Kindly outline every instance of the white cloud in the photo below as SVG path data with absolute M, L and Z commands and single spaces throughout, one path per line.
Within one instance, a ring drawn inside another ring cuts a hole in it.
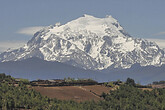
M 155 42 L 158 46 L 159 45 L 160 48 L 165 48 L 165 39 L 157 39 L 149 38 L 151 39 L 147 39 L 147 40 Z
M 165 35 L 165 30 L 164 32 L 160 32 L 155 34 L 152 35 L 154 36 L 158 36 Z
M 35 35 L 33 34 L 40 30 L 44 28 L 44 26 L 36 26 L 34 27 L 29 27 L 23 28 L 17 31 L 17 33 L 21 34 L 30 35 Z
M 24 41 L 0 41 L 0 52 L 3 52 L 10 48 L 11 49 L 15 49 L 20 47 L 24 45 L 25 44 L 27 43 Z

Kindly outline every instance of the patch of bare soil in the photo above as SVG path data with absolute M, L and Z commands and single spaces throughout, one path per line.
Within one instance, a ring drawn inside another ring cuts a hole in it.
M 165 88 L 165 84 L 158 84 L 154 85 L 155 84 L 151 85 L 153 89 L 154 88 Z
M 139 89 L 151 91 L 154 89 L 150 88 L 141 88 Z
M 44 96 L 48 96 L 50 98 L 56 98 L 62 100 L 73 100 L 78 102 L 85 101 L 94 100 L 96 101 L 101 100 L 100 95 L 103 93 L 101 92 L 109 93 L 110 89 L 110 88 L 104 86 L 98 85 L 93 85 L 91 86 L 68 86 L 52 87 L 33 87 L 33 89 L 39 92 Z

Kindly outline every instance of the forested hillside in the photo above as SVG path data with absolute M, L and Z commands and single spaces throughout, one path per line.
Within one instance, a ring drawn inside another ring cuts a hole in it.
M 107 94 L 102 92 L 102 96 L 103 100 L 95 102 L 95 101 L 82 102 L 78 103 L 73 101 L 64 101 L 55 99 L 51 99 L 43 96 L 39 93 L 33 90 L 27 82 L 25 83 L 24 81 L 20 81 L 18 85 L 14 85 L 15 79 L 10 76 L 6 76 L 5 74 L 0 74 L 0 109 L 14 109 L 12 108 L 19 109 L 19 108 L 24 109 L 45 110 L 164 110 L 165 108 L 165 89 L 154 89 L 150 91 L 148 90 L 143 90 L 138 88 L 132 79 L 128 79 L 125 84 L 120 85 L 116 90 L 110 91 L 111 92 Z

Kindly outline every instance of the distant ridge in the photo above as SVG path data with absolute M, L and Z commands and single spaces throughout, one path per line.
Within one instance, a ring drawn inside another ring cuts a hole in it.
M 90 78 L 95 80 L 99 82 L 112 81 L 118 80 L 119 79 L 124 81 L 129 77 L 133 78 L 136 82 L 140 82 L 142 84 L 146 84 L 154 82 L 152 81 L 157 81 L 164 80 L 165 78 L 165 74 L 164 69 L 165 71 L 165 65 L 159 66 L 161 67 L 149 66 L 143 67 L 138 64 L 134 64 L 131 68 L 127 69 L 113 69 L 109 70 L 109 69 L 99 72 L 100 71 L 87 70 L 76 67 L 58 62 L 54 61 L 56 62 L 47 61 L 37 58 L 30 58 L 25 60 L 19 61 L 14 61 L 4 62 L 0 63 L 0 73 L 5 73 L 14 77 L 20 78 L 24 78 L 32 80 L 41 79 L 61 79 L 69 77 L 74 78 Z

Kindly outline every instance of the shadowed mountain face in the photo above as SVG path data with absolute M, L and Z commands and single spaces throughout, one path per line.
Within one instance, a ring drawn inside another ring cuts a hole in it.
M 10 74 L 15 77 L 18 77 L 27 78 L 31 80 L 38 79 L 52 79 L 68 77 L 78 77 L 78 76 L 83 78 L 92 76 L 95 73 L 95 71 L 89 70 L 88 71 L 80 68 L 76 68 L 76 67 L 65 64 L 59 62 L 53 61 L 55 62 L 47 61 L 37 58 L 30 58 L 25 60 L 19 61 L 12 61 L 0 63 L 0 72 L 4 72 Z M 98 72 L 96 72 L 96 73 L 100 73 Z
M 109 70 L 109 69 L 103 71 L 99 71 L 87 70 L 76 67 L 61 63 L 57 62 L 53 62 L 47 61 L 37 58 L 32 58 L 21 61 L 12 61 L 0 63 L 0 72 L 3 72 L 11 75 L 14 77 L 22 78 L 26 78 L 31 80 L 40 79 L 55 79 L 68 77 L 77 78 L 91 78 L 100 82 L 108 81 L 112 81 L 117 80 L 119 79 L 124 81 L 125 80 L 129 77 L 136 79 L 134 80 L 141 83 L 142 84 L 146 84 L 150 83 L 154 81 L 163 80 L 165 79 L 165 74 L 164 69 L 165 71 L 165 65 L 160 66 L 162 67 L 158 67 L 150 66 L 142 67 L 138 64 L 133 65 L 130 69 L 113 69 Z
M 85 15 L 77 19 L 69 22 L 63 25 L 55 25 L 47 27 L 35 33 L 33 38 L 23 47 L 12 51 L 8 51 L 0 54 L 0 62 L 13 61 L 18 61 L 33 57 L 37 57 L 49 61 L 56 61 L 74 66 L 85 69 L 99 70 L 103 70 L 110 67 L 113 68 L 120 68 L 124 69 L 129 68 L 134 64 L 138 63 L 142 66 L 152 65 L 156 66 L 160 66 L 165 63 L 164 51 L 159 48 L 157 44 L 148 41 L 143 39 L 139 39 L 131 37 L 120 25 L 116 19 L 111 16 L 107 16 L 106 18 L 97 18 L 89 15 Z

